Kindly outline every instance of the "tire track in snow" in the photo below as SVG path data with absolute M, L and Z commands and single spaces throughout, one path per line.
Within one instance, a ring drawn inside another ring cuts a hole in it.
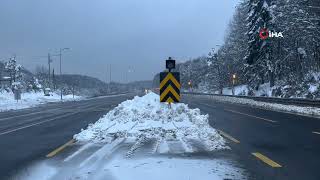
M 189 139 L 190 144 L 192 148 L 194 151 L 195 152 L 206 152 L 207 150 L 206 146 L 200 141 L 195 139 Z
M 80 149 L 79 149 L 72 154 L 66 158 L 65 157 L 64 162 L 67 162 L 78 156 L 82 153 L 94 145 L 91 143 L 87 143 L 89 144 L 86 144 L 80 147 Z
M 126 154 L 126 158 L 130 158 L 134 155 L 135 151 L 144 145 L 147 140 L 148 139 L 144 136 L 140 136 L 136 142 L 130 149 Z
M 162 140 L 158 147 L 158 151 L 157 152 L 161 154 L 164 153 L 168 153 L 170 149 L 169 148 L 167 141 L 164 139 L 162 139 Z
M 164 138 L 157 138 L 155 143 L 153 147 L 152 148 L 151 154 L 155 154 L 158 150 L 158 148 L 160 144 L 163 139 Z
M 185 138 L 181 138 L 180 141 L 186 153 L 189 153 L 194 152 L 193 148 Z
M 186 147 L 187 145 L 181 140 L 183 139 L 179 139 L 175 140 L 167 141 L 169 149 L 169 153 L 172 154 L 178 154 L 185 153 L 188 151 L 186 150 L 191 148 L 187 148 Z
M 80 164 L 79 167 L 82 168 L 80 167 L 90 166 L 90 164 L 94 164 L 94 162 L 95 162 L 102 159 L 102 158 L 107 156 L 111 154 L 125 139 L 126 138 L 117 138 L 109 144 L 104 145 L 103 147 L 89 157 Z

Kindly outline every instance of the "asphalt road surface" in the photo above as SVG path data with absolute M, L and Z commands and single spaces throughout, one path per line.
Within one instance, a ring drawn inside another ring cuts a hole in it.
M 120 96 L 100 97 L 82 101 L 57 103 L 53 103 L 33 108 L 23 110 L 4 112 L 0 112 L 0 179 L 7 179 L 13 175 L 16 174 L 19 169 L 37 160 L 44 159 L 48 153 L 71 139 L 75 133 L 79 133 L 81 129 L 87 127 L 88 124 L 96 121 L 110 110 L 123 101 L 132 98 L 134 95 L 118 95 Z
M 243 167 L 247 170 L 249 179 L 258 179 L 264 180 L 277 179 L 281 180 L 290 179 L 320 180 L 320 175 L 319 166 L 320 158 L 319 154 L 320 150 L 320 119 L 248 107 L 240 105 L 219 103 L 207 98 L 196 96 L 183 96 L 182 101 L 193 108 L 200 108 L 202 112 L 209 114 L 210 124 L 219 130 L 222 136 L 226 138 L 232 150 L 222 154 L 237 161 Z M 90 123 L 94 122 L 122 101 L 132 98 L 134 95 L 120 95 L 122 96 L 105 97 L 76 102 L 54 103 L 30 109 L 0 113 L 0 179 L 5 179 L 16 173 L 20 169 L 35 161 L 46 159 L 46 155 L 54 149 L 71 140 L 73 135 L 77 133 L 84 128 Z
M 210 114 L 210 122 L 212 126 L 222 131 L 229 140 L 232 151 L 239 159 L 239 160 L 250 173 L 250 179 L 275 180 L 277 179 L 282 180 L 288 179 L 293 180 L 320 180 L 319 164 L 320 160 L 320 119 L 273 111 L 254 108 L 242 105 L 218 103 L 206 97 L 188 96 L 183 98 L 183 101 L 188 104 L 193 108 L 198 108 L 204 113 Z

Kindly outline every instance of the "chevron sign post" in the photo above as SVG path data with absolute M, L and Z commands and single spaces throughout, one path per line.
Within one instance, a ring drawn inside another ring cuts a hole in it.
M 160 102 L 167 102 L 169 103 L 169 107 L 171 107 L 171 103 L 180 101 L 180 73 L 178 72 L 171 72 L 171 70 L 175 68 L 175 60 L 173 60 L 170 56 L 167 61 L 166 59 L 166 68 L 167 68 L 169 72 L 161 72 L 160 75 Z
M 180 73 L 178 72 L 161 72 L 160 75 L 160 102 L 169 102 L 167 103 L 179 102 L 180 100 Z

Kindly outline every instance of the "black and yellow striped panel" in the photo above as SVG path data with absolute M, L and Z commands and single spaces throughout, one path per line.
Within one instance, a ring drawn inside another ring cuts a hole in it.
M 175 102 L 179 102 L 180 100 L 180 86 L 181 88 L 180 81 L 180 73 L 178 72 L 161 72 L 160 75 L 160 102 L 168 102 L 170 103 Z

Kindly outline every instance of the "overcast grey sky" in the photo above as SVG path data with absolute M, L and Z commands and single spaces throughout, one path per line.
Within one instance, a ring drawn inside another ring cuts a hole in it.
M 202 55 L 206 55 L 211 48 L 223 42 L 224 33 L 239 0 L 49 0 L 0 0 L 0 60 L 4 59 L 16 54 L 20 63 L 32 71 L 36 65 L 47 65 L 47 59 L 40 56 L 46 56 L 48 52 L 54 53 L 61 47 L 68 47 L 72 50 L 63 54 L 63 72 L 90 75 L 106 81 L 108 63 L 112 65 L 112 80 L 122 82 L 126 80 L 125 72 L 130 68 L 133 72 L 128 73 L 128 81 L 153 79 L 153 75 L 164 69 L 164 60 L 170 55 L 178 60 L 183 61 Z M 53 67 L 58 73 L 58 58 L 54 57 Z

